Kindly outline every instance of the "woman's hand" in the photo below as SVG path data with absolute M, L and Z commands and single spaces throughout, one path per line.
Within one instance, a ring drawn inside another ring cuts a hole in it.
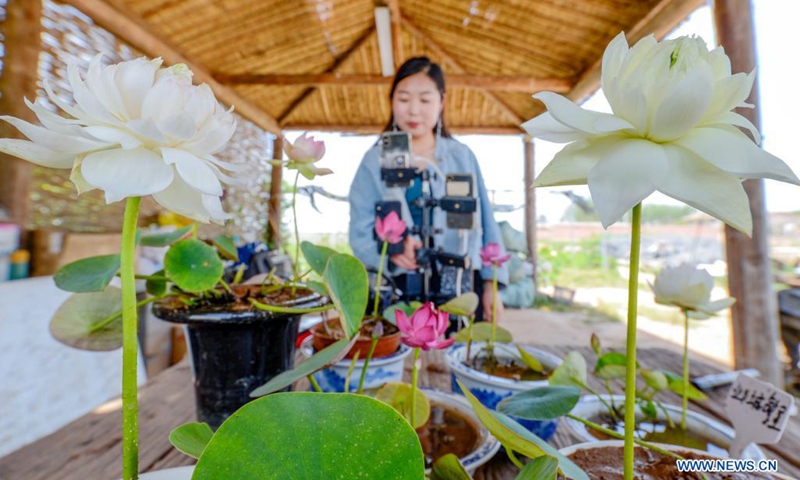
M 491 322 L 493 313 L 493 281 L 484 281 L 484 287 L 482 295 L 483 315 L 484 321 Z M 502 318 L 504 310 L 504 307 L 498 291 L 497 300 L 497 322 L 499 323 Z
M 407 270 L 413 270 L 418 268 L 416 260 L 416 250 L 422 248 L 422 243 L 413 236 L 409 235 L 405 239 L 403 243 L 404 247 L 404 250 L 402 254 L 395 254 L 390 257 L 391 261 L 396 265 Z

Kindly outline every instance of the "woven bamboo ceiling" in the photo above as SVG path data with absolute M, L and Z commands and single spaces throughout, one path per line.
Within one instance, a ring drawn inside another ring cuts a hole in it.
M 660 39 L 705 0 L 390 0 L 386 1 L 364 0 L 64 0 L 149 56 L 162 56 L 167 63 L 188 62 L 198 81 L 210 83 L 223 103 L 234 104 L 237 111 L 271 132 L 289 129 L 377 132 L 389 117 L 388 95 L 391 78 L 382 76 L 374 8 L 387 5 L 391 12 L 393 49 L 396 66 L 411 56 L 426 55 L 442 65 L 449 81 L 445 116 L 452 130 L 463 133 L 520 133 L 519 123 L 542 112 L 542 105 L 530 96 L 541 89 L 565 93 L 579 101 L 597 88 L 603 49 L 618 32 L 625 31 L 630 42 L 654 32 Z

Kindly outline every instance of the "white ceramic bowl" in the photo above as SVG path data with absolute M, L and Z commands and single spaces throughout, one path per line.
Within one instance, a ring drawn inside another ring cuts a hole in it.
M 730 445 L 734 437 L 734 430 L 730 427 L 717 420 L 689 410 L 687 414 L 687 429 L 702 435 L 715 444 L 727 449 Z M 595 395 L 584 395 L 570 413 L 581 418 L 591 420 L 599 418 L 607 409 Z M 580 442 L 592 442 L 598 440 L 588 430 L 584 424 L 569 418 L 565 418 L 565 423 L 574 439 Z M 751 444 L 744 450 L 742 458 L 759 460 L 767 458 L 758 446 Z M 662 404 L 674 423 L 680 423 L 682 408 L 671 404 Z M 603 400 L 609 403 L 612 397 L 616 405 L 624 404 L 624 396 L 617 395 L 613 396 L 602 395 Z M 727 450 L 715 449 L 706 453 L 714 456 L 727 457 Z M 636 420 L 640 421 L 645 418 L 637 404 Z M 666 420 L 665 413 L 658 408 L 658 420 Z
M 542 387 L 549 385 L 547 380 L 521 381 L 494 376 L 472 368 L 464 364 L 466 357 L 466 344 L 459 343 L 451 346 L 446 352 L 446 360 L 453 376 L 453 391 L 460 391 L 455 381 L 457 379 L 468 388 L 473 395 L 480 400 L 482 404 L 494 410 L 499 402 L 515 393 Z M 557 420 L 543 421 L 535 421 L 514 418 L 521 424 L 542 439 L 547 440 L 554 434 L 557 424 Z M 550 353 L 528 346 L 521 347 L 537 358 L 548 369 L 552 371 L 563 362 L 559 357 Z M 501 359 L 514 359 L 521 363 L 520 357 L 515 344 L 496 344 L 495 355 Z M 470 352 L 473 356 L 485 346 L 486 342 L 473 342 Z
M 478 428 L 478 446 L 469 454 L 459 460 L 463 467 L 472 475 L 476 469 L 490 460 L 497 452 L 501 446 L 499 442 L 480 422 L 465 397 L 454 393 L 428 389 L 422 389 L 430 401 L 448 406 L 471 420 Z

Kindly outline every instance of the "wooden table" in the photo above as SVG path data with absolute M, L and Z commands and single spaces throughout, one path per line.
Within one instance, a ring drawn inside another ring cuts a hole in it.
M 121 477 L 120 401 L 110 402 L 58 431 L 1 459 L 0 464 L 0 480 L 113 480 Z M 155 377 L 140 390 L 140 468 L 141 472 L 192 464 L 194 460 L 176 451 L 168 441 L 169 431 L 182 424 L 194 420 L 193 392 L 189 364 L 185 361 Z M 778 459 L 781 472 L 800 478 L 800 418 L 794 416 L 780 444 L 763 447 L 768 457 Z M 420 376 L 420 385 L 449 391 L 451 384 L 450 375 L 442 352 L 423 352 L 423 366 Z M 502 452 L 476 472 L 476 480 L 515 479 L 517 470 Z M 640 364 L 680 372 L 680 357 L 671 352 L 659 349 L 640 350 Z M 724 421 L 724 401 L 726 389 L 721 388 L 710 393 L 709 401 L 702 403 L 692 403 L 691 409 Z M 693 375 L 701 375 L 722 371 L 718 367 L 696 360 L 692 360 Z M 562 426 L 550 442 L 559 447 L 573 443 Z M 550 346 L 538 346 L 561 356 L 569 350 L 564 347 Z M 587 349 L 579 349 L 592 366 L 596 357 Z M 670 394 L 668 401 L 679 404 L 678 397 Z

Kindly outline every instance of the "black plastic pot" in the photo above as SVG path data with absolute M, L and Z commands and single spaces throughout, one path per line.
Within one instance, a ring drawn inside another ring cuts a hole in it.
M 212 309 L 176 309 L 169 305 L 155 304 L 153 310 L 155 315 L 169 322 L 185 324 L 194 382 L 197 417 L 200 422 L 206 422 L 215 430 L 235 411 L 252 399 L 248 394 L 275 376 L 294 367 L 295 347 L 301 315 L 254 310 L 231 312 L 216 306 Z M 300 308 L 313 308 L 329 303 L 326 298 L 314 293 L 307 293 L 285 305 Z

